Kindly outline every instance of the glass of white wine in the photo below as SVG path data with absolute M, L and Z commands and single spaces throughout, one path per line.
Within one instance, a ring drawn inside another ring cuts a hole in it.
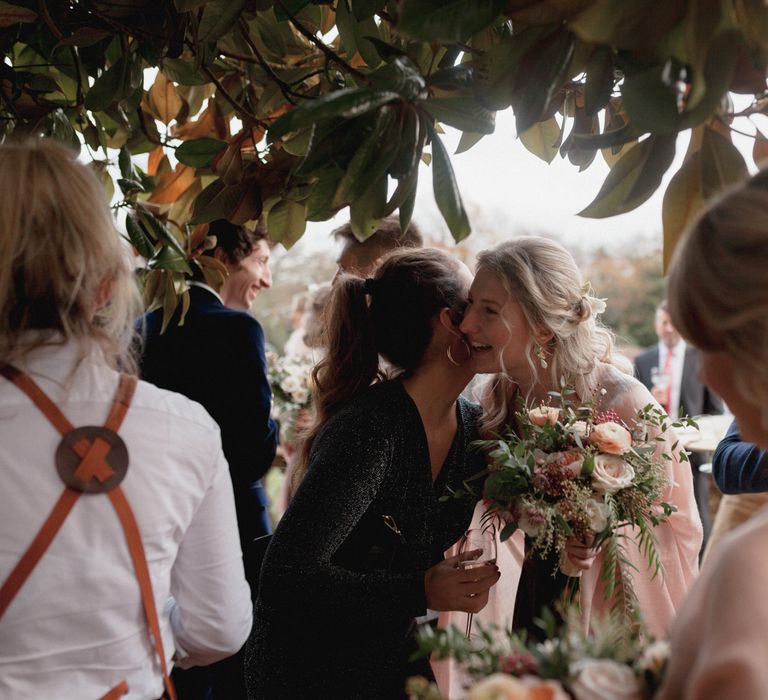
M 473 528 L 466 531 L 459 543 L 459 555 L 475 550 L 483 550 L 478 557 L 460 562 L 459 567 L 465 570 L 486 566 L 495 565 L 497 556 L 496 526 L 490 525 L 482 528 Z M 466 637 L 470 638 L 473 617 L 473 613 L 469 612 L 466 627 Z

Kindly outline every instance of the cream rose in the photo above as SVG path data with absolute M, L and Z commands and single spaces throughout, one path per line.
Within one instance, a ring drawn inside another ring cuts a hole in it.
M 634 468 L 617 455 L 605 454 L 597 454 L 594 459 L 594 468 L 592 474 L 592 487 L 599 493 L 608 493 L 612 494 L 631 485 L 635 475 Z
M 521 681 L 512 676 L 500 673 L 495 673 L 484 679 L 471 688 L 467 696 L 467 700 L 529 700 L 529 690 Z
M 570 450 L 563 452 L 552 453 L 547 461 L 554 463 L 566 468 L 571 477 L 578 477 L 581 473 L 584 461 L 584 455 L 577 450 Z
M 584 505 L 584 510 L 589 520 L 589 527 L 593 532 L 598 533 L 605 529 L 608 523 L 609 510 L 607 506 L 604 502 L 600 502 L 590 498 Z
M 614 422 L 609 421 L 594 426 L 589 438 L 590 443 L 596 446 L 600 452 L 618 455 L 622 454 L 631 448 L 632 441 L 630 432 L 622 426 Z
M 588 427 L 587 422 L 583 420 L 576 420 L 570 427 L 570 431 L 582 441 L 586 439 Z
M 657 674 L 661 673 L 670 656 L 671 649 L 668 640 L 657 640 L 644 649 L 638 661 L 638 665 L 642 670 Z
M 531 422 L 536 425 L 542 427 L 548 423 L 551 425 L 555 425 L 559 418 L 560 413 L 557 408 L 544 406 L 540 406 L 533 409 L 528 412 L 528 417 Z
M 546 516 L 544 512 L 541 508 L 524 506 L 520 517 L 518 521 L 518 526 L 524 533 L 530 537 L 535 538 L 539 533 L 546 520 Z
M 577 700 L 641 700 L 640 690 L 634 672 L 627 666 L 608 659 L 586 659 L 574 665 L 570 671 L 577 676 L 571 684 L 571 689 Z

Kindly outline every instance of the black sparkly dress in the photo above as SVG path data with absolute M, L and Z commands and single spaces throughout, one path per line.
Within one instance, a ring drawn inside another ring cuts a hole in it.
M 418 409 L 398 380 L 371 386 L 329 422 L 314 441 L 308 473 L 275 532 L 263 564 L 253 630 L 246 651 L 246 675 L 250 699 L 291 700 L 336 698 L 403 699 L 406 678 L 416 673 L 429 674 L 428 664 L 408 661 L 413 649 L 413 618 L 425 614 L 424 572 L 443 558 L 443 552 L 461 536 L 469 524 L 475 504 L 469 499 L 439 500 L 449 486 L 455 488 L 483 468 L 483 455 L 469 444 L 476 439 L 480 408 L 459 398 L 457 434 L 436 481 L 432 482 L 428 445 Z

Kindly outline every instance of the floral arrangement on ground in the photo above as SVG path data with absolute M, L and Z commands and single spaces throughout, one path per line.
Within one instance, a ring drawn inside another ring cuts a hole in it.
M 529 643 L 524 636 L 479 625 L 470 640 L 455 626 L 443 631 L 426 626 L 419 633 L 420 655 L 454 659 L 461 663 L 470 680 L 465 696 L 467 700 L 650 700 L 662 683 L 669 655 L 669 642 L 651 639 L 636 626 L 629 634 L 620 614 L 613 614 L 594 620 L 588 633 L 584 631 L 578 613 L 572 608 L 561 627 L 557 627 L 554 614 L 547 613 L 540 622 L 545 641 Z M 421 677 L 409 679 L 408 692 L 410 700 L 444 700 L 434 684 Z

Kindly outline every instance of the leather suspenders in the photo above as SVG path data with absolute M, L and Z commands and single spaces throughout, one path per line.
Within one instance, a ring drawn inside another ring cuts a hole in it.
M 124 443 L 117 433 L 129 408 L 137 382 L 136 377 L 122 374 L 109 416 L 104 426 L 87 426 L 76 429 L 30 377 L 10 365 L 0 362 L 0 373 L 28 396 L 62 436 L 55 458 L 57 471 L 66 485 L 63 492 L 32 542 L 0 589 L 0 619 L 53 540 L 77 501 L 83 493 L 107 495 L 120 521 L 139 584 L 144 612 L 153 645 L 158 656 L 166 692 L 169 700 L 176 700 L 176 695 L 168 673 L 153 592 L 140 532 L 132 510 L 120 486 L 128 467 L 128 454 Z M 98 700 L 113 700 L 128 693 L 128 684 L 124 680 Z

